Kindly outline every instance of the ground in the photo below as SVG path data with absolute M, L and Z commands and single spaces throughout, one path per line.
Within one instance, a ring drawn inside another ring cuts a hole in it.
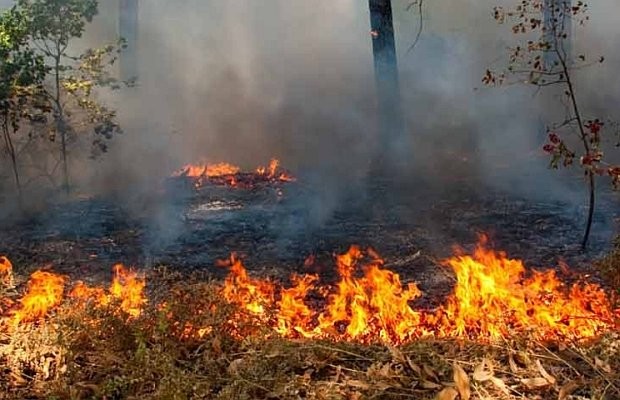
M 336 279 L 333 254 L 343 252 L 352 244 L 374 247 L 385 259 L 385 267 L 399 273 L 405 282 L 417 282 L 425 294 L 416 306 L 430 310 L 442 303 L 454 284 L 454 277 L 441 260 L 453 254 L 452 244 L 471 249 L 483 231 L 490 236 L 494 248 L 505 250 L 512 257 L 525 259 L 527 266 L 554 267 L 564 258 L 575 275 L 591 274 L 589 280 L 603 282 L 592 262 L 610 249 L 614 209 L 604 200 L 588 253 L 579 251 L 582 217 L 565 203 L 527 200 L 484 187 L 452 186 L 441 191 L 426 190 L 422 182 L 405 187 L 377 179 L 363 190 L 352 187 L 334 208 L 327 206 L 325 194 L 297 183 L 244 190 L 209 186 L 195 190 L 191 181 L 177 179 L 166 182 L 157 196 L 132 207 L 112 197 L 89 197 L 59 204 L 43 213 L 15 222 L 0 232 L 0 247 L 14 262 L 18 287 L 3 294 L 17 300 L 29 273 L 48 264 L 53 270 L 91 283 L 108 284 L 113 263 L 122 262 L 146 272 L 148 304 L 138 317 L 118 311 L 120 307 L 84 308 L 81 302 L 66 301 L 42 320 L 0 331 L 0 357 L 5 365 L 0 375 L 1 398 L 14 399 L 98 398 L 103 399 L 247 399 L 270 398 L 295 399 L 496 399 L 614 399 L 620 393 L 617 331 L 588 341 L 541 340 L 515 333 L 501 342 L 473 342 L 466 339 L 420 339 L 398 347 L 382 344 L 324 340 L 281 339 L 266 327 L 271 324 L 241 312 L 223 301 L 219 285 L 227 271 L 215 263 L 238 251 L 253 276 L 287 283 L 291 272 L 316 272 L 325 283 Z M 614 258 L 604 262 L 606 272 L 618 265 Z M 218 327 L 202 333 L 198 327 Z M 314 254 L 313 263 L 304 262 Z
M 352 244 L 372 247 L 384 257 L 389 267 L 402 275 L 405 279 L 418 281 L 425 292 L 444 293 L 445 275 L 439 261 L 453 254 L 453 245 L 471 248 L 478 240 L 479 233 L 488 233 L 494 248 L 506 251 L 510 257 L 523 259 L 528 266 L 545 268 L 558 266 L 558 260 L 564 260 L 578 273 L 591 273 L 590 264 L 611 248 L 613 222 L 620 211 L 605 197 L 599 203 L 591 243 L 587 252 L 580 252 L 579 245 L 583 228 L 583 208 L 556 201 L 530 200 L 483 186 L 473 187 L 457 182 L 442 190 L 425 187 L 424 182 L 410 183 L 408 188 L 381 180 L 372 181 L 362 190 L 358 187 L 340 193 L 336 200 L 322 192 L 299 183 L 261 187 L 249 190 L 207 186 L 195 191 L 190 183 L 182 180 L 169 180 L 158 194 L 138 201 L 138 206 L 109 197 L 89 197 L 56 205 L 39 214 L 4 227 L 0 234 L 0 247 L 23 273 L 50 263 L 55 270 L 82 279 L 105 277 L 113 264 L 119 262 L 138 268 L 150 268 L 162 265 L 180 271 L 206 270 L 217 278 L 225 273 L 214 265 L 235 251 L 245 257 L 248 269 L 264 276 L 284 278 L 294 271 L 310 272 L 302 266 L 307 256 L 314 255 L 318 261 L 311 272 L 320 272 L 327 281 L 333 276 L 332 254 L 344 251 Z

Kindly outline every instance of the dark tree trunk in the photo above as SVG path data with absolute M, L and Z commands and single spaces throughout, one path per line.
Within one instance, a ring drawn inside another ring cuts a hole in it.
M 410 157 L 407 136 L 405 129 L 400 94 L 399 81 L 391 0 L 369 0 L 371 27 L 371 33 L 373 48 L 376 87 L 378 104 L 380 133 L 379 140 L 382 145 L 379 149 L 378 161 L 382 168 L 398 168 Z
M 119 15 L 119 36 L 126 41 L 127 49 L 121 54 L 120 61 L 120 72 L 122 81 L 128 81 L 137 79 L 138 73 L 137 45 L 138 39 L 138 26 L 139 0 L 120 0 Z

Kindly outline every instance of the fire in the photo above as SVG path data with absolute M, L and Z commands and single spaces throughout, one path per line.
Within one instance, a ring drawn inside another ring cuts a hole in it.
M 235 187 L 250 188 L 260 183 L 283 183 L 296 181 L 294 177 L 281 169 L 279 160 L 275 159 L 271 159 L 267 167 L 259 167 L 253 172 L 242 172 L 240 168 L 234 165 L 226 163 L 209 164 L 207 163 L 186 165 L 172 174 L 173 177 L 185 177 L 193 179 L 197 188 L 207 183 Z
M 280 164 L 279 160 L 275 159 L 271 159 L 269 164 L 267 168 L 263 166 L 257 168 L 256 172 L 260 175 L 266 176 L 266 177 L 270 178 L 274 178 L 277 170 L 278 169 Z
M 35 321 L 44 317 L 49 311 L 62 303 L 64 288 L 66 281 L 65 277 L 48 272 L 39 270 L 32 274 L 27 286 L 28 288 L 26 294 L 21 298 L 20 303 L 21 307 L 13 313 L 12 321 L 15 326 L 22 322 Z
M 598 285 L 578 283 L 569 288 L 562 284 L 553 271 L 527 273 L 522 261 L 507 258 L 506 254 L 486 249 L 482 242 L 472 255 L 458 255 L 444 261 L 455 273 L 457 282 L 453 293 L 442 306 L 435 310 L 415 310 L 411 303 L 422 295 L 415 283 L 403 284 L 398 274 L 383 268 L 384 262 L 371 248 L 365 251 L 354 245 L 346 253 L 336 256 L 336 265 L 340 280 L 333 286 L 319 286 L 317 275 L 292 276 L 293 287 L 279 289 L 273 281 L 250 278 L 240 261 L 233 256 L 229 262 L 230 273 L 224 284 L 223 295 L 227 301 L 256 316 L 284 337 L 322 338 L 342 341 L 375 342 L 402 344 L 420 337 L 454 337 L 485 341 L 492 341 L 522 333 L 527 333 L 538 339 L 581 339 L 595 336 L 614 327 L 614 312 L 604 291 Z M 312 292 L 328 296 L 322 307 L 313 307 L 307 302 Z
M 268 280 L 260 280 L 250 278 L 241 261 L 237 258 L 235 254 L 232 254 L 229 260 L 220 262 L 220 266 L 227 266 L 230 272 L 224 283 L 222 294 L 228 302 L 239 305 L 242 308 L 256 315 L 264 315 L 266 311 L 266 307 L 274 303 L 274 296 L 275 286 Z
M 222 162 L 222 163 L 211 164 L 193 165 L 189 164 L 174 173 L 173 176 L 183 176 L 196 178 L 203 177 L 220 177 L 230 175 L 234 175 L 240 172 L 240 168 L 231 164 Z
M 78 305 L 86 305 L 92 303 L 99 306 L 107 305 L 109 301 L 106 293 L 104 289 L 99 287 L 90 287 L 84 283 L 79 280 L 69 294 L 70 298 L 78 300 Z
M 120 302 L 120 306 L 123 311 L 133 317 L 137 317 L 141 314 L 142 308 L 147 301 L 144 294 L 144 290 L 146 283 L 144 279 L 138 276 L 136 272 L 126 270 L 122 264 L 116 264 L 114 268 L 115 277 L 110 288 L 110 293 L 113 298 Z
M 521 261 L 507 258 L 505 253 L 492 251 L 485 248 L 483 240 L 477 247 L 472 256 L 467 255 L 457 256 L 446 261 L 456 274 L 457 282 L 454 293 L 448 300 L 443 312 L 446 318 L 438 328 L 441 335 L 482 339 L 497 339 L 510 336 L 513 332 L 528 332 L 542 339 L 558 337 L 581 338 L 592 337 L 609 326 L 614 317 L 605 292 L 597 285 L 577 283 L 567 290 L 557 277 L 554 271 L 539 272 L 535 271 L 527 276 L 525 267 Z
M 280 161 L 276 159 L 271 159 L 268 167 L 261 166 L 256 169 L 256 173 L 261 176 L 268 180 L 272 180 L 284 182 L 294 182 L 295 178 L 283 171 L 279 171 L 280 165 Z
M 77 301 L 79 305 L 83 305 L 92 304 L 98 307 L 108 306 L 114 302 L 118 302 L 120 309 L 125 313 L 132 317 L 138 317 L 147 301 L 144 291 L 146 284 L 146 280 L 133 271 L 128 271 L 122 264 L 118 264 L 113 267 L 114 273 L 114 277 L 108 293 L 101 287 L 90 287 L 82 282 L 78 282 L 69 294 L 69 297 Z
M 334 257 L 339 280 L 334 285 L 323 285 L 317 275 L 292 275 L 290 287 L 283 287 L 273 280 L 252 278 L 235 254 L 221 264 L 230 270 L 220 290 L 221 298 L 236 308 L 223 326 L 240 338 L 264 331 L 253 328 L 255 323 L 277 335 L 289 338 L 322 339 L 398 345 L 424 337 L 469 339 L 483 342 L 496 341 L 522 334 L 541 340 L 576 340 L 590 338 L 615 328 L 620 310 L 614 310 L 605 292 L 596 285 L 579 282 L 569 286 L 562 283 L 554 271 L 528 271 L 522 261 L 508 258 L 506 254 L 487 249 L 482 241 L 472 254 L 458 254 L 443 262 L 453 270 L 456 280 L 454 290 L 443 305 L 433 310 L 416 309 L 413 303 L 423 295 L 415 283 L 403 283 L 398 274 L 385 268 L 384 260 L 373 250 L 353 246 L 345 253 Z M 111 307 L 133 318 L 141 316 L 147 303 L 144 277 L 119 264 L 114 267 L 114 277 L 110 288 L 90 287 L 79 281 L 68 295 L 76 306 Z M 66 277 L 38 270 L 31 277 L 25 294 L 19 301 L 11 319 L 15 325 L 40 320 L 62 303 Z M 163 313 L 182 339 L 199 339 L 218 328 L 209 322 L 203 323 L 174 314 L 164 302 L 154 306 Z M 200 299 L 195 299 L 195 315 L 213 316 L 220 307 L 217 302 L 202 306 Z M 10 271 L 8 259 L 0 259 L 2 271 Z M 182 301 L 192 301 L 192 296 Z M 306 264 L 314 261 L 309 257 Z
M 334 288 L 320 287 L 316 285 L 318 277 L 314 275 L 294 276 L 292 280 L 294 284 L 292 288 L 280 290 L 277 297 L 281 299 L 274 303 L 275 284 L 267 280 L 259 280 L 250 278 L 240 261 L 233 257 L 230 262 L 231 272 L 225 282 L 223 293 L 226 300 L 253 314 L 268 318 L 270 308 L 275 317 L 275 330 L 280 334 L 287 337 L 326 338 L 345 340 L 371 341 L 378 339 L 388 342 L 401 343 L 414 336 L 416 327 L 420 324 L 421 315 L 410 307 L 409 302 L 422 295 L 415 284 L 402 285 L 398 275 L 388 270 L 382 269 L 383 262 L 375 252 L 371 250 L 364 252 L 357 246 L 352 246 L 348 252 L 336 258 L 340 280 Z M 323 312 L 315 311 L 306 304 L 306 298 L 312 291 L 330 292 Z M 355 273 L 360 264 L 364 274 L 356 278 Z M 362 264 L 364 258 L 370 259 Z
M 282 290 L 280 299 L 277 305 L 279 310 L 277 318 L 277 324 L 276 331 L 281 335 L 286 336 L 290 336 L 296 333 L 304 337 L 309 338 L 315 336 L 310 327 L 313 321 L 314 315 L 314 311 L 305 303 L 305 299 L 310 291 L 314 289 L 318 278 L 316 275 L 303 275 L 305 276 L 294 275 L 291 280 L 295 285 L 291 288 Z
M 9 287 L 13 286 L 13 268 L 12 264 L 8 258 L 4 256 L 0 256 L 0 283 L 5 286 L 9 286 Z
M 410 307 L 409 302 L 422 295 L 415 284 L 410 284 L 405 287 L 401 284 L 399 276 L 391 271 L 382 269 L 383 261 L 374 251 L 368 250 L 365 255 L 358 247 L 352 246 L 348 252 L 336 258 L 337 266 L 341 281 L 337 284 L 336 291 L 329 298 L 326 310 L 318 316 L 319 324 L 315 330 L 322 336 L 343 336 L 336 332 L 337 326 L 344 324 L 345 328 L 344 339 L 372 340 L 379 339 L 386 341 L 399 343 L 404 341 L 414 333 L 414 328 L 420 324 L 420 314 L 416 312 Z M 354 278 L 354 272 L 359 263 L 366 255 L 371 259 L 363 266 L 364 274 L 362 278 Z

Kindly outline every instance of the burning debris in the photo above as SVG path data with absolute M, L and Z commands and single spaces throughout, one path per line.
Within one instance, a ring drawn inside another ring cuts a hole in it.
M 209 184 L 214 185 L 248 189 L 263 184 L 269 184 L 286 183 L 295 181 L 294 177 L 280 167 L 280 162 L 276 159 L 272 159 L 267 167 L 263 166 L 258 167 L 255 171 L 249 172 L 244 172 L 238 167 L 234 165 L 226 163 L 222 163 L 210 164 L 206 163 L 194 165 L 190 164 L 173 173 L 172 176 L 177 178 L 182 177 L 192 180 L 196 188 Z

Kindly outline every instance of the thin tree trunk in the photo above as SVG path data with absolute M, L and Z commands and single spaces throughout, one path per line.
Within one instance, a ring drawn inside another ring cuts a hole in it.
M 55 58 L 55 96 L 54 100 L 56 107 L 56 128 L 61 138 L 61 151 L 63 167 L 63 187 L 66 193 L 70 193 L 68 164 L 67 161 L 67 134 L 64 122 L 64 112 L 61 100 L 60 73 L 60 51 L 59 49 L 58 54 Z
M 410 156 L 407 141 L 400 94 L 399 78 L 393 21 L 393 16 L 391 0 L 369 0 L 371 31 L 378 105 L 380 134 L 379 139 L 382 146 L 379 150 L 379 163 L 383 164 L 387 161 L 391 161 L 392 166 L 401 164 Z
M 570 66 L 571 62 L 570 57 L 570 49 L 566 49 L 563 45 L 564 41 L 558 40 L 558 34 L 565 35 L 571 34 L 565 30 L 571 28 L 566 26 L 566 21 L 555 21 L 559 18 L 556 13 L 556 7 L 558 3 L 562 6 L 569 4 L 571 0 L 547 0 L 545 11 L 549 13 L 553 36 L 555 54 L 564 74 L 567 88 L 567 91 L 578 127 L 581 141 L 586 154 L 589 155 L 591 151 L 580 110 L 577 100 L 574 85 L 572 79 Z M 595 206 L 595 176 L 593 171 L 589 169 L 586 172 L 588 179 L 588 188 L 589 192 L 588 207 L 588 213 L 584 235 L 581 243 L 582 251 L 587 248 L 592 226 Z M 558 22 L 560 25 L 560 32 L 558 32 Z M 563 20 L 567 19 L 565 12 Z
M 3 117 L 3 121 L 2 128 L 6 146 L 11 160 L 13 173 L 16 186 L 18 194 L 18 201 L 21 209 L 23 202 L 23 196 L 21 183 L 19 173 L 16 157 L 16 153 L 15 148 L 10 135 L 10 131 L 8 117 L 5 112 L 5 114 Z

